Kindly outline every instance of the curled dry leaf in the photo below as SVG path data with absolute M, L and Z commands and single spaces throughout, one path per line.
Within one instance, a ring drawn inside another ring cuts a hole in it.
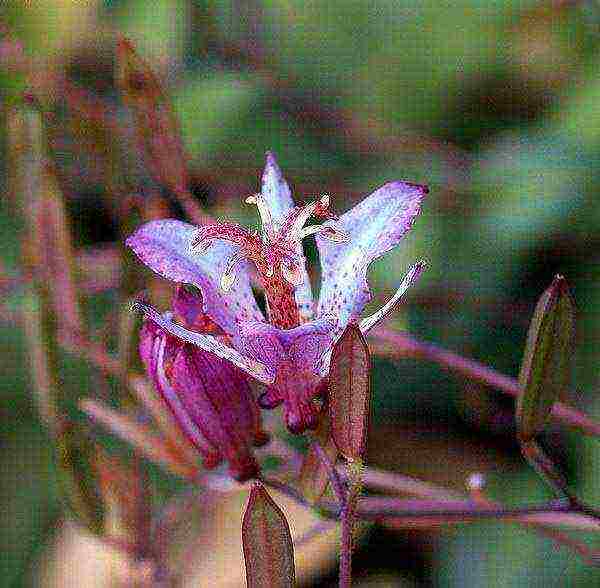
M 329 412 L 331 420 L 332 437 L 340 453 L 349 460 L 360 459 L 365 449 L 369 418 L 370 402 L 370 387 L 369 383 L 370 357 L 367 344 L 358 325 L 350 323 L 333 349 L 329 378 Z
M 106 511 L 105 505 L 101 492 L 97 459 L 98 455 L 96 445 L 83 428 L 77 425 L 69 425 L 62 428 L 56 439 L 57 453 L 57 466 L 62 493 L 68 506 L 75 518 L 95 534 L 101 535 L 104 531 Z
M 145 154 L 149 171 L 156 181 L 170 189 L 179 200 L 190 219 L 197 224 L 203 224 L 211 219 L 205 214 L 189 192 L 189 175 L 187 167 L 187 159 L 181 137 L 179 126 L 171 105 L 157 77 L 147 63 L 139 56 L 131 43 L 125 39 L 120 39 L 117 48 L 117 83 L 125 101 L 134 113 L 136 130 L 141 151 Z
M 331 434 L 331 428 L 329 415 L 325 410 L 321 416 L 318 427 L 314 433 L 315 440 L 309 448 L 304 458 L 301 469 L 299 479 L 299 486 L 303 495 L 308 501 L 313 503 L 318 502 L 325 492 L 327 488 L 330 478 L 328 470 L 319 455 L 316 445 L 318 443 L 326 454 L 332 464 L 336 463 L 339 453 Z
M 182 141 L 179 126 L 171 105 L 158 79 L 150 67 L 138 54 L 131 43 L 125 39 L 120 39 L 117 48 L 117 83 L 125 101 L 131 108 L 135 117 L 136 130 L 141 150 L 145 154 L 149 170 L 156 181 L 170 189 L 180 200 L 190 218 L 199 224 L 208 218 L 192 198 L 188 190 L 189 178 L 187 167 L 187 160 Z
M 246 572 L 246 579 L 248 588 L 282 588 L 294 586 L 295 579 L 294 553 L 290 529 L 284 513 L 275 503 L 262 485 L 258 483 L 252 487 L 242 522 L 242 538 Z
M 557 275 L 550 286 L 543 294 L 537 304 L 530 327 L 521 370 L 519 377 L 519 384 L 522 390 L 517 402 L 517 425 L 520 438 L 525 441 L 530 440 L 542 431 L 550 416 L 554 403 L 559 400 L 561 393 L 566 389 L 569 379 L 569 366 L 574 326 L 574 313 L 573 304 L 565 279 L 561 276 Z

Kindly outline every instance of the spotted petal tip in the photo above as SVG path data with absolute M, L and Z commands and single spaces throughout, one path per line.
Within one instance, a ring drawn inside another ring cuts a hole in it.
M 378 311 L 368 317 L 361 320 L 359 324 L 362 333 L 365 334 L 391 314 L 391 313 L 398 304 L 407 290 L 417 281 L 423 272 L 429 266 L 425 260 L 421 260 L 412 266 L 404 277 L 400 285 L 395 293 L 389 301 Z
M 357 320 L 366 304 L 371 297 L 366 277 L 370 263 L 398 245 L 415 220 L 420 211 L 423 198 L 427 191 L 425 186 L 399 181 L 387 183 L 337 219 L 335 226 L 349 235 L 349 243 L 333 243 L 322 234 L 317 234 L 316 238 L 321 260 L 323 280 L 317 312 L 337 312 L 344 326 L 351 320 Z

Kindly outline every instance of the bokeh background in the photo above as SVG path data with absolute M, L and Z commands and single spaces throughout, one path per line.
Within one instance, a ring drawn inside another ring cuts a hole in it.
M 404 179 L 429 184 L 430 192 L 423 214 L 404 244 L 372 269 L 373 289 L 382 296 L 415 258 L 426 257 L 431 266 L 391 325 L 484 362 L 507 374 L 517 375 L 532 307 L 555 273 L 565 274 L 577 304 L 577 334 L 571 402 L 599 420 L 598 380 L 600 317 L 600 5 L 597 1 L 523 0 L 265 0 L 261 1 L 143 0 L 3 0 L 0 20 L 23 44 L 26 55 L 40 66 L 39 86 L 52 94 L 52 72 L 59 71 L 113 108 L 124 127 L 131 124 L 115 90 L 113 70 L 116 34 L 130 38 L 163 79 L 180 122 L 193 173 L 193 193 L 211 213 L 255 223 L 240 199 L 256 190 L 266 150 L 273 150 L 299 200 L 329 191 L 339 212 L 389 179 Z M 532 502 L 549 496 L 537 477 L 524 463 L 515 442 L 512 401 L 492 390 L 453 377 L 437 366 L 417 360 L 381 361 L 374 368 L 374 418 L 369 444 L 369 463 L 460 489 L 471 471 L 485 472 L 490 495 L 511 505 Z M 4 272 L 0 337 L 0 585 L 15 587 L 31 583 L 31 570 L 53 539 L 61 511 L 48 441 L 32 403 L 24 335 L 11 318 L 19 309 L 18 265 L 21 224 L 10 193 L 5 193 L 0 208 L 0 257 Z M 582 564 L 577 556 L 517 526 L 484 522 L 445 529 L 394 531 L 374 528 L 364 534 L 356 554 L 356 573 L 365 586 L 592 586 L 600 584 L 600 572 Z M 66 115 L 53 152 L 68 180 L 68 200 L 77 246 L 110 252 L 117 236 L 106 180 L 90 147 L 77 141 Z M 600 504 L 600 444 L 552 425 L 545 443 L 584 500 Z M 79 359 L 64 354 L 65 383 L 79 396 L 94 394 L 92 373 Z M 5 50 L 0 75 L 3 119 L 23 88 L 23 81 Z M 109 318 L 114 299 L 109 291 L 86 296 L 87 311 L 99 331 Z M 157 188 L 135 158 L 126 161 L 131 185 L 141 194 Z M 335 569 L 323 570 L 309 582 L 327 586 L 335 584 Z M 5 148 L 0 153 L 4 193 L 8 190 Z M 1 140 L 6 145 L 6 125 L 2 123 Z

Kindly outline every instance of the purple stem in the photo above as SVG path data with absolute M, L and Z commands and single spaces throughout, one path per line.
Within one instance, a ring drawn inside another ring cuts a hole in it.
M 365 497 L 358 500 L 353 510 L 356 518 L 366 520 L 375 520 L 383 518 L 446 519 L 451 522 L 457 519 L 510 518 L 543 513 L 574 513 L 583 514 L 600 520 L 597 513 L 591 509 L 572 504 L 565 500 L 555 500 L 543 504 L 513 508 L 504 508 L 493 505 L 483 505 L 470 500 L 419 500 L 382 497 Z M 300 504 L 309 508 L 316 508 L 322 516 L 336 520 L 342 519 L 343 510 L 337 502 L 323 500 L 315 505 L 307 501 L 298 490 L 284 482 L 269 478 L 260 478 L 263 483 L 288 496 Z
M 357 507 L 357 516 L 366 519 L 376 519 L 382 517 L 409 518 L 446 518 L 451 520 L 455 518 L 507 518 L 539 513 L 558 512 L 572 512 L 576 509 L 566 500 L 555 500 L 544 504 L 513 508 L 499 508 L 495 506 L 489 506 L 469 501 L 433 501 L 372 497 L 367 497 L 360 500 Z
M 316 452 L 323 465 L 327 470 L 332 486 L 338 500 L 343 507 L 347 503 L 348 493 L 337 469 L 317 439 L 314 439 L 313 443 Z
M 430 360 L 468 378 L 490 386 L 514 397 L 518 396 L 521 390 L 516 379 L 500 373 L 474 360 L 464 357 L 435 345 L 417 340 L 405 333 L 399 333 L 383 328 L 378 328 L 372 334 L 372 341 L 382 343 L 391 347 L 384 349 L 375 347 L 375 354 L 392 357 L 407 356 Z M 553 405 L 552 416 L 556 419 L 565 423 L 587 435 L 600 437 L 600 424 L 579 411 L 562 403 L 558 402 Z
M 353 548 L 354 504 L 352 497 L 349 497 L 342 510 L 341 519 L 341 539 L 339 569 L 339 588 L 350 588 L 352 581 L 352 552 Z

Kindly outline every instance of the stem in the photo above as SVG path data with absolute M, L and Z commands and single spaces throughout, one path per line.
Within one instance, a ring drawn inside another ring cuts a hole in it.
M 339 502 L 343 507 L 346 503 L 348 498 L 348 493 L 345 488 L 339 473 L 334 464 L 329 458 L 325 451 L 317 439 L 313 439 L 315 450 L 319 458 L 327 470 L 330 480 L 333 489 Z
M 510 508 L 482 505 L 469 501 L 459 501 L 455 502 L 393 499 L 389 498 L 367 497 L 359 501 L 356 514 L 360 518 L 371 520 L 383 517 L 408 518 L 442 518 L 446 519 L 495 518 L 503 518 L 543 513 L 561 513 L 572 512 L 576 509 L 566 500 L 555 500 L 542 504 L 523 507 Z
M 341 533 L 341 543 L 339 569 L 339 588 L 350 588 L 352 581 L 352 560 L 354 516 L 352 505 L 353 500 L 348 500 L 342 511 L 341 522 L 342 526 Z
M 517 380 L 513 378 L 500 373 L 474 360 L 463 357 L 453 352 L 433 344 L 420 341 L 404 333 L 399 333 L 383 328 L 378 328 L 372 332 L 371 337 L 374 353 L 386 357 L 411 357 L 429 360 L 449 369 L 468 378 L 485 384 L 511 396 L 516 397 L 521 393 Z M 552 414 L 553 418 L 574 428 L 586 435 L 600 437 L 600 423 L 596 422 L 581 412 L 562 403 L 558 402 L 553 405 Z
M 577 502 L 575 497 L 569 489 L 566 481 L 554 464 L 537 443 L 534 440 L 521 443 L 521 449 L 524 456 L 541 477 L 551 488 L 557 496 L 567 500 L 573 505 Z
M 353 535 L 355 516 L 357 503 L 362 490 L 362 475 L 363 469 L 361 461 L 350 463 L 348 468 L 349 478 L 349 488 L 346 497 L 341 516 L 342 526 L 339 571 L 339 584 L 340 588 L 350 588 L 352 581 L 352 569 Z
M 517 518 L 514 522 L 523 526 L 531 528 L 541 535 L 550 539 L 557 545 L 566 547 L 572 550 L 581 557 L 584 562 L 589 565 L 598 565 L 598 554 L 589 548 L 583 543 L 572 538 L 567 534 L 556 529 L 534 521 L 520 520 Z M 480 504 L 484 504 L 490 506 L 498 506 L 498 504 L 487 498 L 482 488 L 472 489 L 470 493 L 474 501 Z

